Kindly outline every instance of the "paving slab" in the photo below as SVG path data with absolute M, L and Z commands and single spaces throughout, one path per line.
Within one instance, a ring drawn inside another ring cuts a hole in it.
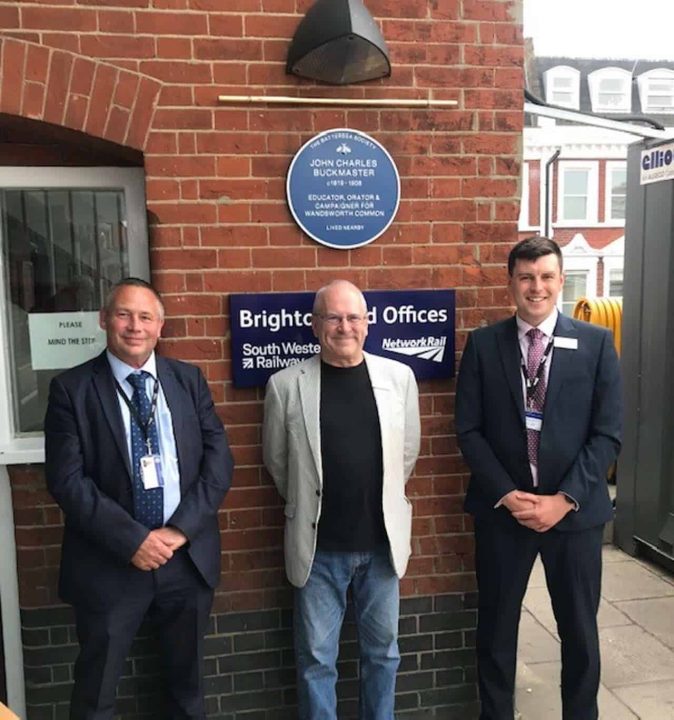
M 654 574 L 669 584 L 674 585 L 674 575 L 664 567 L 653 562 L 646 558 L 635 557 L 632 561 L 649 570 Z
M 529 587 L 525 595 L 523 605 L 549 632 L 558 637 L 556 623 L 547 588 L 535 588 Z M 610 603 L 602 599 L 599 606 L 598 621 L 599 628 L 631 624 L 632 621 L 616 607 Z
M 616 562 L 634 562 L 633 558 L 615 546 L 610 544 L 605 544 L 602 549 L 602 559 L 604 564 Z
M 518 644 L 518 658 L 527 663 L 543 662 L 560 659 L 560 643 L 527 611 L 523 611 L 520 622 Z
M 599 693 L 600 718 L 614 720 L 674 720 L 674 576 L 665 569 L 641 558 L 633 558 L 614 546 L 605 545 L 603 549 L 604 568 L 601 605 L 598 617 L 602 657 L 602 683 Z M 516 698 L 517 720 L 559 720 L 561 717 L 559 642 L 540 557 L 534 565 L 524 600 L 520 627 Z
M 657 597 L 674 596 L 674 585 L 653 573 L 650 569 L 636 562 L 622 563 L 606 563 L 603 570 L 602 587 L 602 596 L 612 602 L 624 600 L 644 599 Z
M 637 625 L 602 628 L 599 633 L 602 659 L 602 682 L 611 690 L 620 686 L 662 680 L 674 680 L 674 651 Z
M 633 710 L 641 720 L 674 720 L 674 681 L 658 681 L 618 688 L 614 690 L 615 695 L 626 705 Z
M 532 720 L 536 718 L 547 718 L 551 720 L 561 716 L 561 699 L 558 685 L 559 675 L 556 680 L 551 682 L 549 677 L 541 672 L 541 664 L 531 665 L 518 661 L 516 683 L 515 704 L 522 720 Z M 557 669 L 559 673 L 560 662 L 552 662 L 544 664 Z
M 626 601 L 616 603 L 616 607 L 633 621 L 670 648 L 674 650 L 674 596 L 669 597 Z
M 534 664 L 518 663 L 515 701 L 522 720 L 558 720 L 561 716 L 561 698 L 559 686 L 561 662 L 547 662 Z M 615 720 L 646 720 L 632 711 L 623 701 L 602 685 L 599 690 L 598 699 L 600 717 Z
M 542 562 L 539 555 L 535 561 L 529 580 L 528 587 L 546 587 L 546 584 L 544 570 Z

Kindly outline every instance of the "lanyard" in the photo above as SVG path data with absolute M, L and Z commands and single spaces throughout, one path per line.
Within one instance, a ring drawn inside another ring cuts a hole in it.
M 158 400 L 159 382 L 156 377 L 153 391 L 149 416 L 144 421 L 135 404 L 131 402 L 117 381 L 115 379 L 115 384 L 117 391 L 126 404 L 133 418 L 136 422 L 142 434 L 147 447 L 148 455 L 152 455 L 151 441 L 149 435 L 149 429 L 154 419 Z
M 554 343 L 554 336 L 551 336 L 549 341 L 546 347 L 538 367 L 533 377 L 529 376 L 526 362 L 520 348 L 521 362 L 521 367 L 525 382 L 527 405 L 531 406 L 536 389 L 543 374 L 545 365 Z

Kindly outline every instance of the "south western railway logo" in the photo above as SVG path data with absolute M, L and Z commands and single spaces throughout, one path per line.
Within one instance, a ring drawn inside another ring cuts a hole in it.
M 443 361 L 446 347 L 447 337 L 443 336 L 437 337 L 429 336 L 427 337 L 408 339 L 394 338 L 384 338 L 382 341 L 382 349 L 394 353 L 417 358 L 429 360 L 439 363 Z

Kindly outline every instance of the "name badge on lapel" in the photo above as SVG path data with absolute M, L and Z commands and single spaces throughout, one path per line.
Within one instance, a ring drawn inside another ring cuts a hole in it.
M 578 349 L 578 338 L 554 336 L 554 347 L 563 349 L 576 350 Z
M 543 413 L 533 410 L 527 410 L 525 414 L 525 421 L 526 429 L 535 431 L 540 432 L 542 428 L 543 417 Z

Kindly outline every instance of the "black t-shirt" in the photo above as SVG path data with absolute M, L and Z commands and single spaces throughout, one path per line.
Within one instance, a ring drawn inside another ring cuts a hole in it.
M 322 550 L 353 552 L 367 552 L 387 543 L 382 506 L 382 483 L 383 469 L 380 426 L 376 403 L 365 361 L 356 366 L 343 368 L 321 363 L 320 421 L 323 480 L 322 510 L 318 528 L 318 547 Z

